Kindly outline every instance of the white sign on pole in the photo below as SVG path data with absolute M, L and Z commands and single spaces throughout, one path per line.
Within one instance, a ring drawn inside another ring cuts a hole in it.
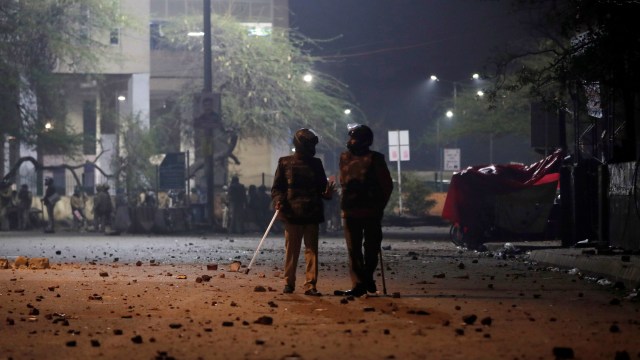
M 389 161 L 409 161 L 410 159 L 409 134 L 408 130 L 403 130 L 399 131 L 388 131 L 389 155 Z
M 452 148 L 448 149 L 444 149 L 444 171 L 460 171 L 460 157 L 461 153 L 459 148 Z

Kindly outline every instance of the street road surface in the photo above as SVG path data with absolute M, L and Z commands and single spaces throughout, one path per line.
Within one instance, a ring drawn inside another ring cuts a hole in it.
M 0 271 L 0 359 L 98 358 L 165 359 L 540 359 L 568 358 L 583 359 L 636 359 L 640 357 L 640 305 L 628 298 L 629 290 L 602 286 L 564 269 L 547 268 L 528 261 L 526 255 L 509 256 L 460 250 L 447 241 L 447 228 L 420 229 L 386 229 L 383 247 L 387 295 L 383 294 L 382 273 L 377 274 L 378 294 L 355 299 L 332 295 L 334 290 L 350 288 L 345 244 L 339 233 L 321 237 L 319 287 L 324 297 L 303 296 L 304 261 L 301 255 L 296 293 L 282 295 L 284 243 L 281 233 L 268 236 L 250 273 L 230 272 L 233 260 L 247 266 L 262 234 L 237 236 L 213 234 L 167 236 L 82 234 L 60 231 L 55 234 L 0 232 L 0 258 L 48 257 L 51 269 L 9 269 Z

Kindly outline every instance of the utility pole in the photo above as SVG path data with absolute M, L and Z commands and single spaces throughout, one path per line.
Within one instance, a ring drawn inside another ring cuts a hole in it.
M 205 139 L 211 144 L 203 144 L 204 148 L 210 149 L 210 151 L 205 151 L 205 158 L 204 156 L 207 200 L 205 214 L 208 225 L 212 226 L 215 224 L 214 179 L 214 131 L 213 127 L 207 127 Z M 212 94 L 212 55 L 211 10 L 211 0 L 203 0 L 203 28 L 204 35 L 203 39 L 204 57 L 204 82 L 203 95 L 210 98 Z

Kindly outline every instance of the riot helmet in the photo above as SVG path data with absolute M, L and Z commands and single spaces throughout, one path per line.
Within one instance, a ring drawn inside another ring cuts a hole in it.
M 368 151 L 373 142 L 373 133 L 371 129 L 367 126 L 362 124 L 354 124 L 349 126 L 348 125 L 349 133 L 348 131 L 349 139 L 347 143 L 347 147 L 351 152 L 355 154 Z
M 45 177 L 44 182 L 45 186 L 49 186 L 53 184 L 53 179 L 50 177 Z
M 316 152 L 315 147 L 318 143 L 318 137 L 313 130 L 302 128 L 294 134 L 293 142 L 296 152 L 304 156 L 314 156 Z

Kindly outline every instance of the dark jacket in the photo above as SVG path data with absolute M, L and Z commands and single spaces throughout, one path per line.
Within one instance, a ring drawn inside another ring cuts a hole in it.
M 281 202 L 280 219 L 293 224 L 305 224 L 320 223 L 324 221 L 324 210 L 322 200 L 328 182 L 321 159 L 313 157 L 304 157 L 297 154 L 281 157 L 278 162 L 271 193 L 274 204 Z
M 60 196 L 56 196 L 57 192 L 54 185 L 48 185 L 46 188 L 43 200 L 45 205 L 51 206 L 56 204 L 55 203 L 58 201 L 59 197 Z
M 342 217 L 349 217 L 368 218 L 366 217 L 382 218 L 384 209 L 388 202 L 393 189 L 393 183 L 383 154 L 373 151 L 369 151 L 361 155 L 355 155 L 349 151 L 341 153 L 340 160 L 340 183 L 342 191 L 341 201 Z
M 111 198 L 108 192 L 102 190 L 98 192 L 94 200 L 94 214 L 100 216 L 106 216 L 111 214 L 113 210 L 113 206 L 111 200 Z

